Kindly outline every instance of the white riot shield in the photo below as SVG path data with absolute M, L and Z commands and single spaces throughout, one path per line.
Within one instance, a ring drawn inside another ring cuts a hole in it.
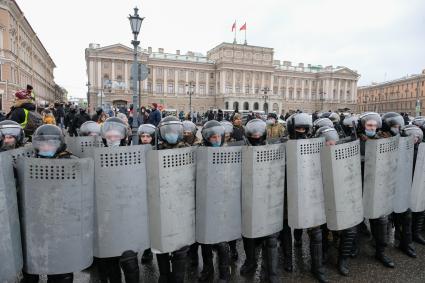
M 20 229 L 15 180 L 13 169 L 13 160 L 9 152 L 0 153 L 0 282 L 12 282 L 17 278 L 17 274 L 21 271 L 23 264 Z
M 271 235 L 282 230 L 283 226 L 284 208 L 284 192 L 285 170 L 285 144 L 273 144 L 275 145 L 255 146 L 247 146 L 242 148 L 242 157 L 243 161 L 242 172 L 242 236 L 249 238 L 256 238 Z
M 421 143 L 418 148 L 415 167 L 411 194 L 410 207 L 413 212 L 421 212 L 425 210 L 425 143 Z
M 326 223 L 325 209 L 321 167 L 320 152 L 324 145 L 324 138 L 313 138 L 315 139 L 289 140 L 286 147 L 287 155 L 287 181 L 288 225 L 294 229 L 304 229 L 318 226 Z
M 172 252 L 195 242 L 195 186 L 196 166 L 195 147 L 163 150 L 155 150 L 148 152 L 148 190 L 149 218 L 151 247 L 155 253 L 163 253 Z M 219 230 L 223 227 L 215 227 Z
M 326 222 L 329 229 L 334 231 L 338 231 L 353 227 L 363 221 L 362 184 L 361 174 L 360 145 L 359 140 L 332 146 L 325 146 L 321 152 L 321 162 L 325 204 Z
M 374 219 L 388 215 L 393 212 L 393 203 L 396 185 L 396 177 L 398 157 L 398 148 L 399 136 L 394 137 L 367 141 L 365 147 L 365 161 L 364 168 L 363 195 L 364 217 L 370 219 Z
M 94 148 L 95 174 L 95 241 L 94 256 L 101 258 L 120 256 L 124 251 L 131 250 L 136 252 L 145 250 L 150 247 L 149 233 L 148 228 L 148 212 L 146 180 L 146 152 L 151 149 L 151 146 L 142 145 L 138 146 L 111 148 Z
M 89 159 L 53 159 L 31 158 L 19 158 L 17 164 L 21 198 L 21 213 L 24 261 L 24 271 L 30 274 L 59 274 L 79 271 L 87 267 L 92 263 L 93 253 L 93 237 L 94 177 L 93 160 Z
M 402 213 L 406 211 L 410 208 L 411 195 L 412 183 L 413 165 L 414 149 L 414 142 L 413 137 L 400 137 L 399 139 L 398 160 L 396 174 L 396 183 L 394 199 L 393 206 L 394 204 L 394 213 Z
M 93 158 L 93 152 L 94 148 L 103 147 L 104 147 L 104 145 L 101 137 L 97 136 L 89 136 L 75 137 L 71 137 L 67 136 L 65 142 L 66 142 L 67 148 L 72 154 L 81 158 L 89 157 Z
M 197 160 L 196 181 L 196 241 L 203 244 L 214 244 L 234 240 L 241 237 L 241 160 L 242 154 L 240 146 L 214 148 L 212 147 L 199 147 L 196 153 Z

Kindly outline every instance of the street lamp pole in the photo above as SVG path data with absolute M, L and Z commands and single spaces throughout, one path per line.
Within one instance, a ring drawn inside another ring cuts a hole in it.
M 86 87 L 87 85 L 87 100 L 88 108 L 87 112 L 90 113 L 91 113 L 90 108 L 90 86 L 91 86 L 90 82 L 87 82 Z
M 134 48 L 133 53 L 134 51 L 134 59 L 132 69 L 132 74 L 133 82 L 132 80 L 133 92 L 133 111 L 132 134 L 132 144 L 137 146 L 138 142 L 137 132 L 138 126 L 138 111 L 139 107 L 138 102 L 137 83 L 138 73 L 137 50 L 137 48 L 140 43 L 137 39 L 141 26 L 142 22 L 144 19 L 139 16 L 137 7 L 135 6 L 133 15 L 129 15 L 129 19 L 133 35 L 133 39 L 131 42 Z
M 186 88 L 187 86 L 188 88 L 187 94 L 189 95 L 189 116 L 191 120 L 192 118 L 191 116 L 192 112 L 192 98 L 193 92 L 195 85 L 193 82 L 188 83 L 190 84 L 186 84 Z
M 264 94 L 263 96 L 264 100 L 264 106 L 263 106 L 264 108 L 265 114 L 268 114 L 269 105 L 267 105 L 267 108 L 264 107 L 266 105 L 268 96 L 267 97 L 267 93 L 271 90 L 267 87 L 263 88 L 262 90 Z

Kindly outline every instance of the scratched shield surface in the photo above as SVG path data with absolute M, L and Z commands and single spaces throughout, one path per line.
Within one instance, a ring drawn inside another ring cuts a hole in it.
M 150 247 L 149 229 L 148 220 L 147 187 L 146 164 L 146 155 L 147 151 L 151 150 L 151 146 L 141 145 L 135 146 L 112 148 L 94 148 L 95 174 L 95 237 L 94 256 L 101 258 L 120 256 L 123 252 L 129 250 L 136 251 L 142 251 Z

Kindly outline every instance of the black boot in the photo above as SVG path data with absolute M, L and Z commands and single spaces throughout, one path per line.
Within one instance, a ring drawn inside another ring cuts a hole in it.
M 328 237 L 330 232 L 326 224 L 324 224 L 320 227 L 322 231 L 322 245 L 323 253 L 322 257 L 323 259 L 323 263 L 326 263 L 328 259 L 328 250 L 329 244 Z
M 183 283 L 185 279 L 186 267 L 186 261 L 187 253 L 189 249 L 189 245 L 177 251 L 172 253 L 172 282 L 175 283 Z
M 47 283 L 72 283 L 73 281 L 73 273 L 68 273 L 64 274 L 59 274 L 51 275 L 47 275 Z
M 286 220 L 283 226 L 283 229 L 281 233 L 282 247 L 284 259 L 284 267 L 285 271 L 290 272 L 294 271 L 293 270 L 293 259 L 292 240 L 292 236 L 291 229 L 288 225 Z
M 198 252 L 199 243 L 195 243 L 191 245 L 188 252 L 188 256 L 190 260 L 190 266 L 195 267 L 197 267 L 199 263 Z
M 388 222 L 386 217 L 380 217 L 382 218 L 374 219 L 370 219 L 370 222 L 373 236 L 375 239 L 376 250 L 375 257 L 378 260 L 385 266 L 390 268 L 394 268 L 394 264 L 392 260 L 387 256 L 385 254 L 385 248 L 387 245 L 387 235 L 388 229 L 387 231 Z
M 265 267 L 267 282 L 274 283 L 276 283 L 280 281 L 277 274 L 278 258 L 277 238 L 273 236 L 271 236 L 266 238 L 265 242 L 263 243 L 265 247 L 262 251 L 266 253 L 264 254 L 263 252 L 263 263 L 265 260 Z
M 410 209 L 402 214 L 401 215 L 402 222 L 401 231 L 401 236 L 400 247 L 403 252 L 410 257 L 415 258 L 417 257 L 414 245 L 413 246 L 412 233 L 412 215 Z
M 257 262 L 255 248 L 256 248 L 255 243 L 255 239 L 251 238 L 247 238 L 243 237 L 244 250 L 245 250 L 246 257 L 245 261 L 240 270 L 240 274 L 243 275 L 254 273 L 257 267 Z
M 310 249 L 312 268 L 312 272 L 314 276 L 319 282 L 324 283 L 328 282 L 325 276 L 325 270 L 324 270 L 322 254 L 323 253 L 322 240 L 322 232 L 319 226 L 311 229 L 308 232 L 310 240 Z
M 39 281 L 39 275 L 33 274 L 29 274 L 23 271 L 22 274 L 23 272 L 23 280 L 22 278 L 21 283 L 38 283 Z
M 143 252 L 141 260 L 141 264 L 146 264 L 152 262 L 153 258 L 153 254 L 151 250 L 152 249 L 147 249 Z
M 294 229 L 294 247 L 301 247 L 302 245 L 302 236 L 303 230 L 301 229 Z
M 348 258 L 351 254 L 353 247 L 352 247 L 356 237 L 357 231 L 356 226 L 354 227 L 343 230 L 341 234 L 339 250 L 338 265 L 338 269 L 341 275 L 348 276 L 349 274 L 348 262 Z
M 171 278 L 170 261 L 169 263 L 170 257 L 168 253 L 165 253 L 161 254 L 156 254 L 159 272 L 159 276 L 158 283 L 166 283 L 171 282 Z
M 230 248 L 228 242 L 225 242 L 217 244 L 217 250 L 219 265 L 219 282 L 221 283 L 225 283 L 230 282 L 231 273 L 230 268 Z
M 232 261 L 234 262 L 238 260 L 238 253 L 236 245 L 236 240 L 234 240 L 229 242 L 230 252 Z
M 122 270 L 123 270 L 125 278 L 125 282 L 128 283 L 138 283 L 139 281 L 139 268 L 138 264 L 137 253 L 134 252 L 130 250 L 129 251 L 125 251 L 121 256 L 119 262 Z
M 201 244 L 202 257 L 203 261 L 203 268 L 200 275 L 199 280 L 201 282 L 209 280 L 214 274 L 213 256 L 212 247 L 211 245 Z
M 100 280 L 101 283 L 121 283 L 121 270 L 119 262 L 120 257 L 111 257 L 107 258 L 94 258 L 96 259 L 96 263 Z
M 425 245 L 425 238 L 421 235 L 424 226 L 425 214 L 424 212 L 413 212 L 412 214 L 412 218 L 413 240 L 417 243 L 424 245 Z

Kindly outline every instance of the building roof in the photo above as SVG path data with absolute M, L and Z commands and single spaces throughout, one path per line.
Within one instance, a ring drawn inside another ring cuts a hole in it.
M 383 87 L 386 86 L 400 83 L 412 80 L 420 79 L 421 77 L 425 77 L 425 73 L 421 73 L 423 74 L 416 74 L 408 75 L 403 77 L 388 81 L 377 83 L 373 83 L 369 85 L 361 86 L 357 87 L 360 89 L 373 88 Z

